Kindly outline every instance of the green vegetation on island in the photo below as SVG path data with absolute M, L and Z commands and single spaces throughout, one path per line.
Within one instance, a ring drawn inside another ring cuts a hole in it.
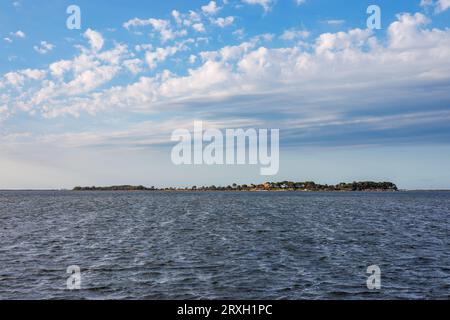
M 75 187 L 73 191 L 292 191 L 315 192 L 344 192 L 367 191 L 398 191 L 397 186 L 391 182 L 376 182 L 368 181 L 364 182 L 342 183 L 335 185 L 326 185 L 317 184 L 314 182 L 300 182 L 285 181 L 281 182 L 267 182 L 263 184 L 245 184 L 241 185 L 235 184 L 229 185 L 225 187 L 221 186 L 205 186 L 197 187 L 197 186 L 182 188 L 158 188 L 152 187 L 124 185 L 120 186 L 98 187 Z

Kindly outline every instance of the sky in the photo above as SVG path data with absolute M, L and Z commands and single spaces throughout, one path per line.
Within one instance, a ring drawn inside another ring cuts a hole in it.
M 70 188 L 80 185 L 142 184 L 148 186 L 185 186 L 291 180 L 334 184 L 339 182 L 368 180 L 391 181 L 405 189 L 450 189 L 450 0 L 332 0 L 250 0 L 184 1 L 98 0 L 94 1 L 34 0 L 0 0 L 0 189 L 31 189 Z M 280 171 L 275 177 L 260 176 L 260 166 L 176 166 L 171 162 L 172 131 L 183 128 L 193 130 L 193 121 L 203 121 L 206 127 L 224 130 L 228 128 L 280 129 Z M 367 28 L 368 6 L 375 4 L 381 9 L 381 30 Z M 69 29 L 67 7 L 77 5 L 81 11 L 80 29 Z

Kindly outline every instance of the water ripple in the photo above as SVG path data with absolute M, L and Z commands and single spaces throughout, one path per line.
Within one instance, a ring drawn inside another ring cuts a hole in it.
M 450 192 L 373 193 L 153 193 L 99 192 L 85 193 L 63 192 L 0 192 L 0 298 L 5 299 L 390 299 L 450 299 Z M 375 263 L 382 269 L 382 290 L 370 292 L 366 286 L 366 268 Z M 82 291 L 66 290 L 66 268 L 71 265 L 79 265 L 82 273 Z

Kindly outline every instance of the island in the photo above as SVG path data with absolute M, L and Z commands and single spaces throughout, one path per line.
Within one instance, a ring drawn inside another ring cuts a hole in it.
M 246 192 L 267 191 L 290 191 L 313 192 L 370 192 L 384 192 L 388 191 L 393 192 L 398 190 L 397 186 L 391 182 L 378 182 L 368 181 L 362 182 L 342 183 L 335 185 L 324 185 L 309 181 L 307 182 L 301 182 L 284 181 L 280 182 L 268 182 L 261 184 L 245 184 L 239 185 L 235 183 L 227 186 L 196 186 L 181 188 L 172 187 L 168 188 L 161 188 L 140 186 L 124 185 L 119 186 L 99 187 L 94 186 L 90 187 L 75 187 L 72 191 L 194 191 L 198 192 L 207 191 L 242 191 Z

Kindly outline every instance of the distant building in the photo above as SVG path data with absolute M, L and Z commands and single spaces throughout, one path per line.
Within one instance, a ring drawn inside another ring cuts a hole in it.
M 264 190 L 270 190 L 271 188 L 271 183 L 267 182 L 263 184 L 263 186 Z

